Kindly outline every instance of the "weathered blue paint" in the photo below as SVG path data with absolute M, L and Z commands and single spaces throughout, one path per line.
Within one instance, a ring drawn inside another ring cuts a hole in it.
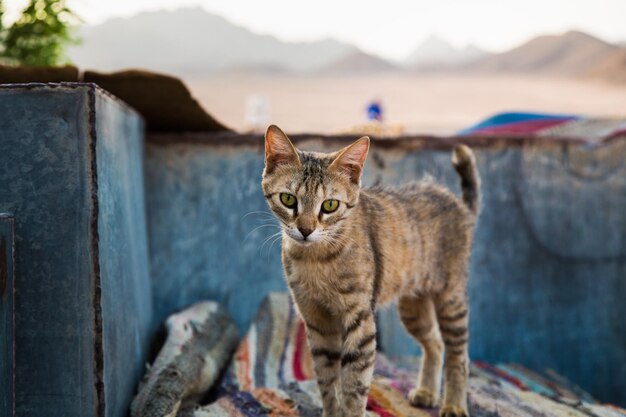
M 43 416 L 51 410 L 62 410 L 67 416 L 79 416 L 81 412 L 92 414 L 96 405 L 94 362 L 93 269 L 90 226 L 91 212 L 89 138 L 89 96 L 84 89 L 43 88 L 0 88 L 0 170 L 0 211 L 10 211 L 16 214 L 16 352 L 16 403 L 18 415 Z
M 13 369 L 14 349 L 14 313 L 13 309 L 14 303 L 14 265 L 13 261 L 14 247 L 14 217 L 6 213 L 0 213 L 0 416 L 14 416 L 14 374 Z
M 199 300 L 208 299 L 220 300 L 226 305 L 242 331 L 246 328 L 262 300 L 269 291 L 285 290 L 278 253 L 280 242 L 273 244 L 271 238 L 263 245 L 265 238 L 278 231 L 267 213 L 266 203 L 259 189 L 260 174 L 263 164 L 257 150 L 244 147 L 217 147 L 176 145 L 163 147 L 148 145 L 146 163 L 147 205 L 149 212 L 149 237 L 156 322 L 161 322 L 169 314 Z
M 137 389 L 137 385 L 145 370 L 147 348 L 151 340 L 152 298 L 149 274 L 149 265 L 144 195 L 143 159 L 144 155 L 143 122 L 136 114 L 104 94 L 95 94 L 95 118 L 98 207 L 98 242 L 102 295 L 101 299 L 103 348 L 104 384 L 106 416 L 115 417 L 127 415 L 130 403 Z
M 502 140 L 485 140 L 477 151 L 483 183 L 483 208 L 476 235 L 476 243 L 471 264 L 471 356 L 476 359 L 517 362 L 539 369 L 550 367 L 570 378 L 604 400 L 626 403 L 626 303 L 626 186 L 626 140 L 618 140 L 601 147 L 587 148 L 568 141 L 503 145 Z M 268 291 L 285 290 L 279 258 L 279 243 L 263 242 L 278 229 L 264 225 L 272 223 L 259 185 L 263 159 L 261 138 L 231 137 L 220 142 L 199 136 L 186 141 L 184 136 L 176 138 L 153 137 L 147 148 L 146 175 L 151 258 L 156 321 L 196 300 L 207 298 L 223 301 L 243 331 Z M 458 192 L 458 179 L 451 166 L 449 150 L 435 150 L 436 143 L 415 148 L 376 142 L 365 171 L 364 184 L 395 184 L 417 179 L 428 173 Z M 382 349 L 392 354 L 416 353 L 418 349 L 396 320 L 394 309 L 387 309 L 379 317 Z M 322 150 L 337 149 L 341 144 L 327 140 L 304 141 L 301 146 Z
M 147 258 L 142 176 L 143 127 L 140 117 L 133 111 L 90 84 L 65 84 L 59 85 L 0 86 L 0 211 L 15 212 L 16 255 L 15 306 L 16 377 L 15 381 L 17 416 L 120 416 L 125 414 L 143 367 L 149 340 L 149 327 L 152 307 Z

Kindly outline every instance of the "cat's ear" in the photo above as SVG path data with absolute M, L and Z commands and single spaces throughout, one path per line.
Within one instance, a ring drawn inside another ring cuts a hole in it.
M 275 125 L 270 125 L 267 130 L 265 136 L 265 173 L 270 175 L 280 164 L 290 164 L 299 165 L 300 162 L 298 154 L 294 146 L 284 132 Z
M 348 176 L 352 182 L 359 184 L 364 164 L 368 153 L 370 142 L 369 137 L 365 136 L 359 139 L 355 142 L 338 152 L 338 154 L 330 166 L 331 169 L 334 169 Z

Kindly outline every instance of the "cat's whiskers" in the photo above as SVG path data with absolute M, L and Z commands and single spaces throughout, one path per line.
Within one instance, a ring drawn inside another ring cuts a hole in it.
M 329 234 L 329 238 L 328 240 L 338 244 L 340 245 L 344 245 L 345 246 L 350 243 L 354 245 L 358 248 L 361 249 L 360 243 L 358 242 L 353 238 L 352 237 L 345 234 L 334 234 L 336 235 Z
M 262 254 L 262 251 L 264 247 L 271 239 L 276 237 L 279 236 L 279 237 L 282 236 L 282 230 L 280 231 L 275 233 L 267 237 L 263 242 L 259 250 Z
M 339 250 L 342 249 L 342 242 L 338 241 L 331 236 L 327 235 L 323 237 L 322 242 L 323 244 L 328 245 L 331 249 L 335 250 Z
M 265 215 L 270 218 L 274 218 L 274 216 L 271 212 L 265 211 L 252 211 L 247 213 L 241 217 L 241 220 L 243 220 L 249 216 L 252 215 Z
M 282 236 L 282 233 L 281 236 L 276 237 L 272 242 L 269 247 L 267 254 L 269 260 L 269 255 L 271 252 L 273 246 L 277 241 L 281 240 Z
M 254 228 L 254 229 L 247 233 L 247 234 L 244 239 L 244 242 L 246 242 L 249 237 L 256 231 L 262 228 L 268 227 L 272 227 L 280 229 L 280 227 L 278 224 L 271 222 L 273 223 L 268 223 L 260 225 Z

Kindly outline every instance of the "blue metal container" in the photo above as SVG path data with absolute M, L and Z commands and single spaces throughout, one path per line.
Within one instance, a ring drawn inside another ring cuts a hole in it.
M 151 332 L 167 315 L 203 298 L 222 301 L 244 331 L 267 292 L 286 290 L 280 264 L 278 232 L 259 186 L 263 159 L 263 137 L 229 133 L 150 135 L 144 150 L 142 119 L 125 105 L 91 84 L 0 86 L 0 211 L 14 215 L 14 307 L 8 307 L 7 291 L 0 293 L 0 395 L 13 390 L 17 416 L 124 416 L 144 367 Z M 575 141 L 522 138 L 466 138 L 475 149 L 482 178 L 483 208 L 476 232 L 470 279 L 472 358 L 498 362 L 517 362 L 535 369 L 552 368 L 591 391 L 598 399 L 626 404 L 626 258 L 626 139 L 618 139 L 593 147 Z M 450 164 L 451 139 L 410 137 L 374 141 L 365 171 L 364 184 L 400 184 L 429 174 L 459 193 L 458 179 Z M 378 314 L 381 348 L 389 354 L 415 353 L 419 350 L 400 325 L 392 308 Z M 325 137 L 302 135 L 292 138 L 303 148 L 330 151 L 346 145 L 355 137 Z M 0 220 L 0 234 L 8 243 L 10 233 Z M 13 404 L 0 401 L 0 414 Z M 15 345 L 14 361 L 9 357 Z
M 74 84 L 36 84 L 0 86 L 0 211 L 15 214 L 15 395 L 17 416 L 124 416 L 143 370 L 149 341 L 152 308 L 143 196 L 143 122 L 138 114 L 94 85 Z

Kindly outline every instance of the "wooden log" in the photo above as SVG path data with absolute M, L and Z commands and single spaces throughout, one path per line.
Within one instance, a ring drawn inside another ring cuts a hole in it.
M 204 393 L 211 387 L 228 361 L 238 341 L 238 330 L 228 314 L 221 310 L 216 302 L 200 302 L 181 312 L 170 316 L 166 322 L 168 335 L 165 343 L 154 363 L 148 371 L 140 385 L 138 394 L 133 401 L 131 407 L 131 417 L 150 417 L 175 416 L 185 400 Z

